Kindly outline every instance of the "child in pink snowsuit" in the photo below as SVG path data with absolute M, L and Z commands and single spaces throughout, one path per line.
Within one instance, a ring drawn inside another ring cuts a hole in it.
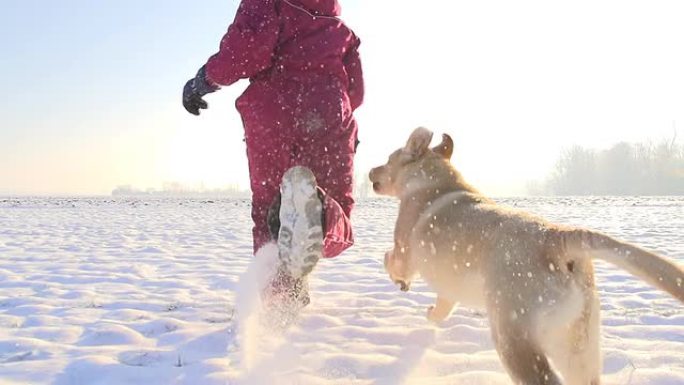
M 323 200 L 324 226 L 323 257 L 334 257 L 353 244 L 353 239 L 349 217 L 354 204 L 352 196 L 353 160 L 357 143 L 357 125 L 352 112 L 362 104 L 364 92 L 361 66 L 358 53 L 359 39 L 339 18 L 340 8 L 337 0 L 242 0 L 233 23 L 221 41 L 220 49 L 185 87 L 183 100 L 185 108 L 192 114 L 199 115 L 199 110 L 208 107 L 202 96 L 247 77 L 251 83 L 235 103 L 243 121 L 251 181 L 252 199 L 253 239 L 255 251 L 271 239 L 266 219 L 268 210 L 279 194 L 279 185 L 284 172 L 296 164 L 312 170 L 325 196 Z

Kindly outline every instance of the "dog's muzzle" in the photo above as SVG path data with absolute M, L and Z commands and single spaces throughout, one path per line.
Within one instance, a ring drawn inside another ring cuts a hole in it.
M 380 179 L 378 175 L 379 174 L 382 167 L 377 167 L 370 170 L 368 177 L 369 179 L 372 184 L 372 187 L 375 193 L 380 193 L 381 188 L 381 184 L 379 180 Z

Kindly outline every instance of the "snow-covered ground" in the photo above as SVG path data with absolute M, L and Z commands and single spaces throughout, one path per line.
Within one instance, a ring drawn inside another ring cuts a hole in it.
M 383 251 L 390 247 L 397 204 L 378 198 L 359 202 L 354 219 L 358 245 L 338 258 L 320 262 L 311 282 L 312 302 L 295 325 L 279 336 L 260 335 L 250 361 L 252 377 L 237 381 L 244 373 L 244 354 L 227 350 L 233 337 L 230 328 L 238 280 L 251 261 L 249 203 L 243 200 L 171 199 L 0 199 L 0 385 L 9 384 L 193 384 L 261 383 L 266 384 L 510 384 L 494 350 L 485 316 L 461 307 L 440 327 L 429 324 L 423 315 L 435 296 L 418 282 L 409 293 L 401 293 L 387 278 L 382 267 Z M 598 283 L 602 299 L 602 338 L 605 384 L 662 385 L 684 384 L 684 306 L 614 267 L 597 262 Z M 499 200 L 503 203 L 532 211 L 554 221 L 593 227 L 684 262 L 684 198 L 532 198 Z

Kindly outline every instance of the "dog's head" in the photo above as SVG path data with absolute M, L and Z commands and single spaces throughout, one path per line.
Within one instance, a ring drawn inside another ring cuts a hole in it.
M 429 146 L 434 133 L 425 128 L 421 127 L 414 130 L 404 147 L 393 152 L 390 156 L 386 164 L 372 169 L 370 172 L 369 177 L 375 192 L 382 195 L 399 197 L 403 190 L 407 188 L 407 174 L 420 177 L 420 175 L 426 176 L 426 173 L 417 173 L 421 168 L 420 163 L 426 160 L 449 160 L 453 152 L 453 141 L 449 135 L 444 134 L 442 143 L 430 150 Z

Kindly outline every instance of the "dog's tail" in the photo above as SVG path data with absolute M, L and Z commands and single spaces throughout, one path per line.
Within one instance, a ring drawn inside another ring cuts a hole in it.
M 617 240 L 599 232 L 583 229 L 565 230 L 565 240 L 570 248 L 578 248 L 583 254 L 606 261 L 621 268 L 654 286 L 670 294 L 684 303 L 684 268 L 676 263 L 636 246 Z

